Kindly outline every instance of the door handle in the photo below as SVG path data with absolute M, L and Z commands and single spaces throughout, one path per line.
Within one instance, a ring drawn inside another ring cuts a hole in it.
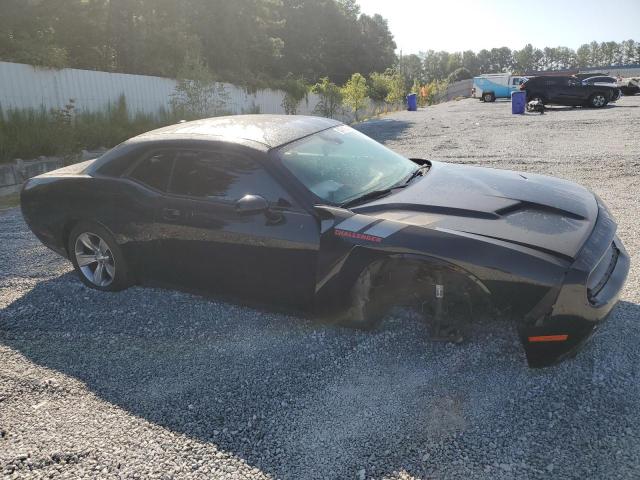
M 164 208 L 162 211 L 162 215 L 164 219 L 169 220 L 175 220 L 179 218 L 181 214 L 180 210 L 171 208 Z

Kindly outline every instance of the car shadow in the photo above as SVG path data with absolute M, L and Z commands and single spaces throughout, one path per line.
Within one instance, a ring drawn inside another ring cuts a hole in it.
M 403 133 L 414 125 L 414 122 L 410 121 L 400 120 L 388 118 L 374 118 L 354 125 L 354 128 L 367 135 L 373 138 L 377 141 L 384 144 L 385 142 L 399 138 L 403 135 Z
M 545 113 L 550 112 L 563 112 L 570 111 L 591 110 L 595 111 L 600 110 L 606 110 L 620 108 L 636 108 L 640 107 L 640 105 L 616 105 L 608 104 L 608 105 L 601 107 L 598 109 L 589 107 L 579 106 L 563 106 L 555 105 L 545 106 Z
M 609 411 L 638 398 L 621 376 L 610 376 L 617 382 L 593 401 L 588 388 L 600 380 L 593 372 L 606 360 L 609 375 L 631 366 L 610 358 L 615 355 L 605 344 L 614 340 L 596 338 L 576 359 L 545 370 L 528 370 L 521 349 L 507 323 L 480 324 L 473 340 L 459 346 L 428 342 L 424 326 L 415 318 L 387 320 L 378 332 L 357 332 L 281 315 L 273 315 L 166 290 L 135 288 L 114 295 L 87 289 L 70 273 L 37 284 L 32 290 L 0 311 L 0 342 L 40 365 L 78 379 L 98 397 L 148 421 L 197 440 L 213 444 L 276 478 L 353 478 L 359 466 L 367 466 L 367 476 L 383 477 L 401 472 L 408 478 L 437 478 L 443 464 L 451 474 L 450 458 L 459 458 L 459 476 L 466 476 L 467 468 L 477 469 L 473 478 L 495 478 L 495 466 L 481 463 L 488 436 L 492 438 L 495 458 L 514 455 L 513 448 L 522 451 L 523 464 L 556 457 L 559 444 L 567 456 L 583 454 L 583 445 L 597 441 L 598 430 L 582 428 L 591 408 L 597 409 L 604 396 Z M 638 343 L 639 331 L 630 327 L 640 315 L 640 306 L 623 301 L 609 322 L 612 329 L 626 329 L 627 342 Z M 549 428 L 548 410 L 552 404 L 563 412 L 562 422 L 576 426 L 572 431 Z M 614 476 L 617 466 L 605 454 L 588 465 L 602 465 L 602 477 Z M 486 431 L 488 425 L 509 430 L 512 443 L 501 442 L 501 431 Z M 606 432 L 614 438 L 628 426 L 623 420 Z M 579 396 L 566 389 L 567 384 L 584 385 Z M 615 331 L 602 329 L 598 336 L 612 335 Z M 598 472 L 585 470 L 584 475 L 599 476 Z M 638 358 L 632 366 L 638 374 Z

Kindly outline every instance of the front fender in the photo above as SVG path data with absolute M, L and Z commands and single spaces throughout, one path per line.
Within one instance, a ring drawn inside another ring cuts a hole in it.
M 330 310 L 343 308 L 348 305 L 350 290 L 364 270 L 374 262 L 383 261 L 391 263 L 398 269 L 403 265 L 425 265 L 425 269 L 448 271 L 468 280 L 486 294 L 490 295 L 490 289 L 483 281 L 471 272 L 455 264 L 423 252 L 413 252 L 401 246 L 396 237 L 390 238 L 394 234 L 400 232 L 405 226 L 396 222 L 389 222 L 373 217 L 357 214 L 345 209 L 325 206 L 316 206 L 321 225 L 320 244 L 316 282 L 316 305 L 323 310 Z M 392 286 L 405 289 L 409 286 L 412 278 L 408 276 L 400 277 L 403 282 Z

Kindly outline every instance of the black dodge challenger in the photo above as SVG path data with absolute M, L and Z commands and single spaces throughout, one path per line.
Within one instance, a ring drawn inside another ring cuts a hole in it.
M 391 305 L 414 305 L 423 312 L 434 337 L 456 341 L 464 337 L 465 326 L 480 310 L 507 313 L 514 319 L 530 366 L 546 366 L 573 355 L 614 307 L 629 270 L 629 257 L 616 234 L 616 221 L 597 195 L 576 184 L 541 175 L 404 158 L 351 128 L 331 119 L 297 116 L 251 115 L 216 118 L 174 125 L 137 136 L 93 160 L 34 177 L 25 184 L 21 197 L 22 211 L 29 226 L 45 245 L 71 260 L 81 280 L 90 287 L 115 292 L 135 283 L 157 284 L 232 295 L 259 302 L 304 307 L 353 326 L 372 327 Z

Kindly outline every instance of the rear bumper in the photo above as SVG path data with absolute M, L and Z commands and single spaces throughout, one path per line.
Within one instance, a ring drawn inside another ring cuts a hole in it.
M 616 226 L 615 222 L 602 202 L 598 198 L 599 210 L 598 220 L 590 237 L 566 275 L 564 283 L 556 290 L 557 294 L 547 296 L 536 308 L 543 314 L 520 326 L 519 331 L 529 365 L 533 367 L 542 367 L 552 365 L 572 356 L 587 342 L 597 328 L 609 315 L 617 303 L 628 274 L 630 266 L 629 256 L 621 241 L 615 234 Z M 599 276 L 599 289 L 595 293 L 589 290 L 589 279 L 592 274 Z M 608 252 L 613 248 L 618 254 L 611 256 Z M 601 261 L 606 263 L 601 270 L 597 269 Z

